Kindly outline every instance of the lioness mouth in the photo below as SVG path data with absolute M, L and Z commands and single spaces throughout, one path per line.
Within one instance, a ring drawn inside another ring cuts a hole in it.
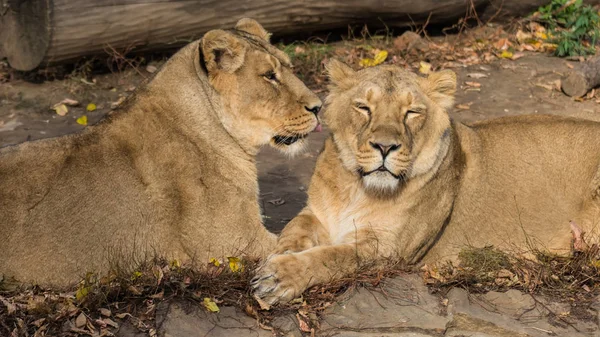
M 284 136 L 278 135 L 273 137 L 274 142 L 277 144 L 291 145 L 301 139 L 305 138 L 306 136 L 307 135 L 302 135 Z
M 382 165 L 376 169 L 366 172 L 361 169 L 360 168 L 359 172 L 362 177 L 367 176 L 373 173 L 378 172 L 386 172 L 393 176 L 394 178 L 399 179 L 401 178 L 401 175 L 397 175 L 392 172 L 389 170 L 383 165 Z

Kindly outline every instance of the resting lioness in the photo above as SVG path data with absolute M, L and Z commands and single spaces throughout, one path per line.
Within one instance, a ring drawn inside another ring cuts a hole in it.
M 569 220 L 573 220 L 587 232 L 588 238 L 597 237 L 600 217 L 600 123 L 583 120 L 546 116 L 509 117 L 468 126 L 451 120 L 446 112 L 452 107 L 456 88 L 456 77 L 452 71 L 440 71 L 423 78 L 393 66 L 381 66 L 356 72 L 340 62 L 331 61 L 328 69 L 332 85 L 324 118 L 332 133 L 319 157 L 309 190 L 307 207 L 283 229 L 274 254 L 258 272 L 253 282 L 257 295 L 271 303 L 289 300 L 311 285 L 344 276 L 356 270 L 359 261 L 389 258 L 403 258 L 412 263 L 424 261 L 428 263 L 456 258 L 461 247 L 493 245 L 505 249 L 524 249 L 542 248 L 561 253 L 569 252 L 571 238 Z
M 287 153 L 302 149 L 305 136 L 318 126 L 317 113 L 323 103 L 291 71 L 289 57 L 268 43 L 268 33 L 255 20 L 241 19 L 233 31 L 214 30 L 183 48 L 169 60 L 149 83 L 138 90 L 120 111 L 82 133 L 5 148 L 0 151 L 0 272 L 22 281 L 31 281 L 43 284 L 64 284 L 75 280 L 87 271 L 105 272 L 110 258 L 125 263 L 156 254 L 170 259 L 206 261 L 211 257 L 248 255 L 260 257 L 274 247 L 277 238 L 263 227 L 258 201 L 258 189 L 255 156 L 262 145 L 269 144 Z

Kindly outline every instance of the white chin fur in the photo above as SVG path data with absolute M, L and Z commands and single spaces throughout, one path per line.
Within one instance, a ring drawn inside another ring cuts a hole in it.
M 386 172 L 374 172 L 362 178 L 364 186 L 367 189 L 376 192 L 382 192 L 389 193 L 394 191 L 398 188 L 399 184 L 399 180 L 394 177 L 390 174 Z
M 307 143 L 308 144 L 306 139 L 300 139 L 294 143 L 290 145 L 277 145 L 279 146 L 275 147 L 283 153 L 290 157 L 293 157 L 305 151 L 307 147 Z

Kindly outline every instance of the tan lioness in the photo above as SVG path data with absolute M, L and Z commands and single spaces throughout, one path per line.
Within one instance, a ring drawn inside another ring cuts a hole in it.
M 569 220 L 574 220 L 590 237 L 597 236 L 600 217 L 600 123 L 576 119 L 547 116 L 509 117 L 468 126 L 451 120 L 447 112 L 453 104 L 457 80 L 452 71 L 435 72 L 423 78 L 393 66 L 381 66 L 356 72 L 340 62 L 330 61 L 328 68 L 332 84 L 324 119 L 333 133 L 319 157 L 309 189 L 307 207 L 286 226 L 281 235 L 274 254 L 259 271 L 253 282 L 257 295 L 270 303 L 289 300 L 310 286 L 344 276 L 355 271 L 360 261 L 395 258 L 402 258 L 412 263 L 422 261 L 433 262 L 456 258 L 461 247 L 493 245 L 503 249 L 545 249 L 560 253 L 569 252 L 571 236 Z
M 289 154 L 302 149 L 307 135 L 318 126 L 317 113 L 323 103 L 292 72 L 289 58 L 269 43 L 267 32 L 255 20 L 241 19 L 232 31 L 214 30 L 183 48 L 168 61 L 150 82 L 138 90 L 120 111 L 82 133 L 5 148 L 0 151 L 0 272 L 19 280 L 44 284 L 62 284 L 74 281 L 87 271 L 105 272 L 110 259 L 138 259 L 155 254 L 180 261 L 195 259 L 204 263 L 211 257 L 250 255 L 259 257 L 274 247 L 277 238 L 263 227 L 258 201 L 258 188 L 255 156 L 262 145 L 269 144 Z

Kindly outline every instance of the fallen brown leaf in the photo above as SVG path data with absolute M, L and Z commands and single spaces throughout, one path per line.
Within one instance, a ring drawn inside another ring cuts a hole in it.
M 467 77 L 473 78 L 475 79 L 479 79 L 488 77 L 488 75 L 481 73 L 470 73 L 466 75 L 468 76 Z
M 78 317 L 77 317 L 75 321 L 75 325 L 77 328 L 81 328 L 85 326 L 87 322 L 87 319 L 84 313 L 80 313 Z

